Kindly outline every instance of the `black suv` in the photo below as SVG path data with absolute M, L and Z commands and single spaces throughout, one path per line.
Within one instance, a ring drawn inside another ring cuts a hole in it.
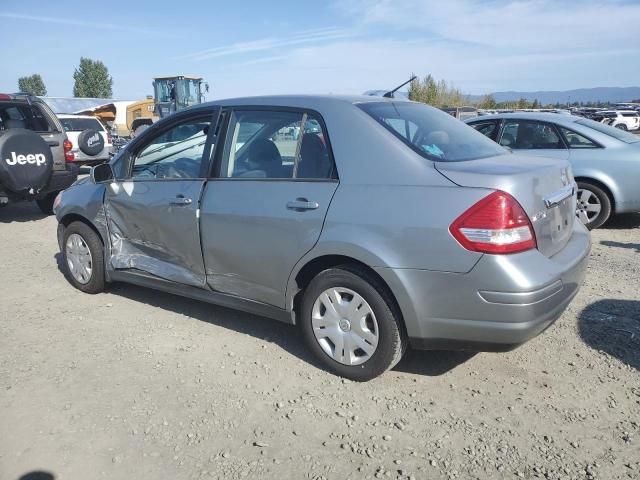
M 27 200 L 35 200 L 43 213 L 52 214 L 52 206 L 57 194 L 76 181 L 79 167 L 69 162 L 73 161 L 72 144 L 68 139 L 59 120 L 42 99 L 26 94 L 0 94 L 0 207 L 14 201 Z

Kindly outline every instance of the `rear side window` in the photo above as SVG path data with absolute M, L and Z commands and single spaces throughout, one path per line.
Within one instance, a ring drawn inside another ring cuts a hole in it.
M 5 130 L 11 128 L 23 128 L 39 132 L 52 132 L 56 130 L 49 120 L 47 115 L 42 111 L 39 105 L 35 104 L 30 105 L 26 104 L 0 104 L 0 129 Z
M 505 150 L 483 135 L 459 120 L 446 113 L 423 104 L 408 102 L 371 102 L 356 105 L 415 151 L 424 157 L 436 161 L 463 161 L 507 154 Z
M 333 179 L 333 165 L 326 140 L 326 135 L 319 119 L 311 113 L 284 111 L 269 111 L 265 110 L 253 111 L 237 110 L 231 114 L 227 131 L 220 176 L 224 178 L 277 179 Z
M 563 127 L 560 127 L 560 130 L 565 139 L 568 146 L 572 149 L 596 148 L 600 147 L 592 141 L 582 135 L 578 133 Z
M 500 141 L 501 145 L 515 149 L 565 149 L 564 145 L 558 133 L 553 125 L 541 122 L 534 121 L 514 120 L 510 120 L 505 123 Z
M 101 123 L 97 119 L 91 118 L 60 118 L 60 122 L 61 122 L 65 131 L 70 132 L 80 132 L 89 129 L 100 131 L 104 130 L 103 129 Z

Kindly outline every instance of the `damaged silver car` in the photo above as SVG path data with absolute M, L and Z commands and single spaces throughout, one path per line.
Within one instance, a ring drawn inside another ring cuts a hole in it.
M 297 324 L 309 347 L 329 370 L 355 380 L 369 380 L 395 365 L 408 346 L 421 349 L 509 350 L 542 332 L 559 317 L 578 290 L 584 276 L 590 244 L 589 232 L 575 219 L 576 187 L 568 161 L 521 157 L 515 162 L 514 155 L 451 116 L 422 104 L 371 97 L 283 96 L 226 100 L 190 108 L 154 124 L 106 164 L 94 167 L 90 174 L 57 197 L 54 208 L 59 222 L 58 237 L 66 276 L 75 287 L 87 293 L 101 293 L 108 282 L 128 282 Z

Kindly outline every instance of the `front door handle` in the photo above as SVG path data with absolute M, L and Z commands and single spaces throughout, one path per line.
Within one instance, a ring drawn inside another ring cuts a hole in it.
M 192 199 L 190 198 L 185 197 L 182 195 L 178 195 L 169 203 L 172 205 L 189 205 L 192 203 Z
M 305 198 L 298 198 L 294 201 L 289 201 L 286 205 L 287 209 L 299 211 L 310 210 L 314 210 L 319 208 L 319 204 L 317 202 L 309 201 Z

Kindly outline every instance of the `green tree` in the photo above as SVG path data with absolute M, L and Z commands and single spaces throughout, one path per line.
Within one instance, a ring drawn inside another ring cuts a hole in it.
M 46 95 L 47 93 L 46 87 L 41 76 L 38 74 L 32 74 L 34 75 L 23 77 L 18 78 L 18 87 L 20 92 L 29 93 L 33 95 L 42 96 Z
M 112 90 L 113 80 L 103 62 L 97 60 L 95 61 L 88 58 L 81 57 L 79 67 L 75 69 L 73 76 L 75 81 L 73 91 L 74 97 L 109 98 L 113 95 Z
M 479 108 L 484 109 L 494 109 L 497 107 L 497 103 L 495 99 L 492 94 L 488 94 L 484 96 L 482 100 L 479 104 Z
M 520 98 L 517 103 L 517 107 L 515 108 L 521 109 L 525 109 L 530 108 L 529 106 L 529 102 L 524 98 Z
M 534 99 L 533 103 L 531 104 L 531 108 L 534 109 L 538 109 L 540 108 L 540 104 L 537 99 Z
M 462 106 L 467 98 L 457 89 L 448 85 L 445 80 L 437 81 L 430 73 L 421 80 L 417 79 L 413 80 L 409 87 L 409 99 L 438 107 L 451 106 Z

